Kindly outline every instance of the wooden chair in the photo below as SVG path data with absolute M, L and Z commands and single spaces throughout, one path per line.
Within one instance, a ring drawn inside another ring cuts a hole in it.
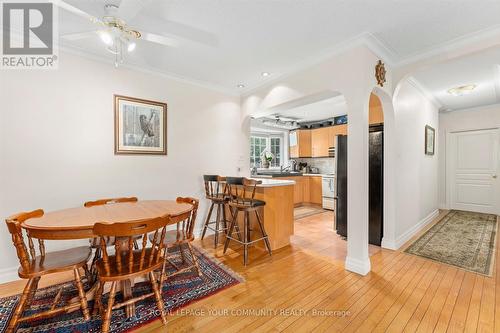
M 260 181 L 239 177 L 227 177 L 226 181 L 230 195 L 228 203 L 232 210 L 232 214 L 233 218 L 227 234 L 223 253 L 226 253 L 230 240 L 233 240 L 243 245 L 244 249 L 244 265 L 246 266 L 248 262 L 248 247 L 258 241 L 263 240 L 270 256 L 272 255 L 270 243 L 259 213 L 259 209 L 264 207 L 266 203 L 264 201 L 255 199 L 256 185 L 261 183 Z M 251 211 L 254 211 L 256 215 L 257 221 L 262 237 L 257 239 L 251 240 L 250 218 L 249 217 Z M 243 226 L 243 240 L 239 240 L 232 237 L 233 231 L 237 225 L 237 217 L 240 212 L 244 212 Z
M 214 232 L 214 248 L 217 247 L 219 240 L 219 233 L 222 232 L 227 233 L 228 227 L 227 223 L 229 222 L 226 217 L 226 213 L 225 206 L 229 199 L 225 182 L 225 178 L 217 175 L 204 175 L 205 194 L 207 199 L 211 201 L 211 204 L 209 210 L 203 229 L 201 239 L 203 239 L 208 228 Z M 215 206 L 217 208 L 215 221 L 210 221 Z M 215 228 L 211 226 L 215 223 Z
M 164 259 L 176 269 L 175 273 L 168 275 L 170 277 L 192 269 L 194 268 L 199 276 L 203 275 L 200 270 L 198 260 L 193 251 L 191 243 L 194 239 L 193 233 L 196 219 L 199 202 L 197 199 L 187 197 L 187 198 L 178 197 L 176 200 L 177 203 L 187 203 L 193 206 L 192 207 L 191 211 L 174 217 L 169 217 L 170 221 L 169 224 L 173 224 L 176 223 L 176 230 L 167 231 L 164 241 L 164 246 L 168 249 L 178 248 L 183 262 L 184 264 L 186 261 L 183 245 L 186 247 L 191 256 L 192 264 L 186 267 L 180 268 L 169 259 L 168 255 L 168 251 Z M 150 235 L 150 239 L 153 240 L 154 235 Z
M 99 285 L 95 296 L 96 302 L 94 311 L 99 310 L 103 319 L 102 332 L 109 333 L 112 310 L 131 305 L 137 302 L 154 296 L 164 324 L 168 323 L 161 294 L 161 289 L 165 276 L 164 272 L 166 263 L 165 258 L 166 248 L 164 242 L 168 217 L 133 222 L 108 224 L 104 223 L 96 223 L 93 229 L 94 234 L 98 235 L 101 244 L 102 258 L 98 259 L 96 263 Z M 136 297 L 130 297 L 121 303 L 115 304 L 115 299 L 117 284 L 122 281 L 126 283 L 129 279 L 148 274 L 152 287 L 152 292 Z M 107 304 L 105 308 L 102 303 L 102 293 L 106 283 L 112 283 Z M 114 237 L 115 255 L 108 255 L 107 251 L 108 245 L 106 241 L 108 237 Z M 137 235 L 142 237 L 141 249 L 134 250 L 134 239 Z M 149 232 L 154 232 L 153 239 L 148 247 L 148 236 Z M 154 271 L 161 269 L 158 281 Z
M 6 223 L 13 242 L 21 265 L 18 271 L 19 277 L 28 280 L 20 299 L 9 323 L 6 332 L 15 332 L 18 324 L 22 322 L 54 316 L 60 314 L 69 312 L 74 310 L 80 308 L 86 321 L 90 319 L 88 307 L 79 269 L 87 270 L 87 262 L 91 254 L 91 250 L 87 247 L 80 247 L 56 252 L 46 253 L 45 248 L 44 240 L 37 237 L 37 231 L 22 225 L 26 220 L 32 218 L 38 218 L 44 215 L 44 211 L 40 209 L 30 212 L 17 214 L 6 219 Z M 40 278 L 45 275 L 53 273 L 57 273 L 72 270 L 74 273 L 74 280 L 78 293 L 78 302 L 70 303 L 58 308 L 57 306 L 62 296 L 63 288 L 61 287 L 55 297 L 50 309 L 45 311 L 23 317 L 24 310 L 29 307 L 35 295 Z M 37 239 L 38 243 L 39 255 L 36 255 L 36 251 L 33 239 Z M 23 228 L 26 232 L 26 236 L 28 243 L 26 247 L 25 239 L 23 235 Z
M 93 201 L 88 201 L 84 203 L 84 207 L 90 208 L 91 207 L 118 203 L 135 202 L 139 201 L 137 197 L 121 197 L 117 198 L 100 199 Z M 92 262 L 92 270 L 94 274 L 95 263 L 100 257 L 100 240 L 97 238 L 91 238 L 89 240 L 91 248 L 96 250 Z M 105 241 L 109 246 L 113 246 L 115 242 L 114 237 L 110 237 Z M 138 249 L 137 239 L 134 239 L 134 245 L 135 249 Z

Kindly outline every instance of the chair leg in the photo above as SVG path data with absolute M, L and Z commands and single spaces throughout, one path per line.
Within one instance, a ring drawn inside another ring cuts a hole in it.
M 34 278 L 33 284 L 25 304 L 25 307 L 29 307 L 31 304 L 37 290 L 39 281 L 40 281 L 40 277 L 35 277 L 37 278 Z
M 210 223 L 210 220 L 214 206 L 214 202 L 212 202 L 210 206 L 209 210 L 204 226 L 203 231 L 201 237 L 202 241 L 204 237 L 209 223 Z
M 248 244 L 250 236 L 249 223 L 249 213 L 247 212 L 245 212 L 244 221 L 244 245 L 243 243 L 244 250 L 243 257 L 244 265 L 246 266 L 248 262 Z
M 236 223 L 237 223 L 237 219 L 238 211 L 236 210 L 233 215 L 232 221 L 227 235 L 232 236 L 232 233 Z M 230 238 L 226 238 L 223 253 L 225 254 L 227 250 L 230 240 Z
M 227 217 L 225 204 L 221 204 L 222 210 L 222 222 L 224 230 L 224 233 L 226 236 L 228 231 L 227 226 Z
M 29 279 L 24 289 L 18 304 L 6 330 L 7 333 L 11 333 L 15 332 L 18 321 L 21 317 L 24 311 L 26 304 L 26 303 L 33 288 L 36 282 L 35 283 L 35 278 L 31 278 L 33 279 Z
M 199 277 L 203 276 L 200 269 L 198 260 L 193 251 L 192 246 L 190 242 L 188 242 L 187 245 L 190 253 L 192 257 L 193 262 Z
M 255 211 L 256 215 L 260 230 L 261 230 L 261 233 L 264 238 L 265 245 L 267 249 L 270 256 L 272 256 L 272 253 L 270 244 L 267 233 L 266 232 L 262 223 L 259 212 L 256 209 Z
M 102 325 L 102 333 L 108 333 L 109 331 L 111 320 L 112 313 L 112 309 L 114 302 L 116 292 L 117 282 L 113 280 L 111 287 L 111 291 L 110 289 L 108 301 L 105 312 Z
M 236 223 L 235 226 L 235 230 L 237 234 L 239 241 L 242 241 L 241 233 L 238 223 Z M 237 209 L 235 209 L 233 213 L 233 210 L 229 210 L 231 211 L 231 216 L 233 216 L 233 214 L 237 214 Z
M 219 229 L 221 217 L 221 205 L 219 204 L 217 204 L 216 223 L 215 231 L 214 244 L 214 248 L 216 248 L 218 244 L 219 233 Z
M 102 314 L 102 309 L 103 311 L 102 304 L 102 296 L 105 283 L 100 281 L 98 281 L 98 287 L 94 296 L 95 301 L 94 304 L 93 311 L 93 315 L 95 315 L 99 313 Z
M 178 246 L 182 261 L 184 264 L 186 261 L 186 260 L 183 248 L 182 249 L 182 244 L 179 244 Z
M 74 273 L 75 283 L 78 290 L 80 304 L 85 321 L 86 321 L 90 320 L 90 316 L 86 297 L 82 282 L 81 280 L 81 276 L 78 268 L 74 268 Z
M 163 324 L 166 325 L 167 323 L 167 317 L 164 308 L 164 302 L 159 289 L 154 272 L 150 272 L 149 274 L 151 283 L 152 284 L 152 288 L 155 295 L 156 300 L 158 309 L 160 312 Z

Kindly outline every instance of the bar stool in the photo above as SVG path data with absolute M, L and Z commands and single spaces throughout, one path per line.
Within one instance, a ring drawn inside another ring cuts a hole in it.
M 232 212 L 232 221 L 226 236 L 226 239 L 224 247 L 224 253 L 225 253 L 231 240 L 233 240 L 243 245 L 244 249 L 243 261 L 245 266 L 248 264 L 248 246 L 256 242 L 263 240 L 270 256 L 272 255 L 271 249 L 268 236 L 265 230 L 258 210 L 266 205 L 265 201 L 255 199 L 255 195 L 256 185 L 262 183 L 259 181 L 238 177 L 226 177 L 227 190 L 230 195 L 228 203 Z M 250 212 L 254 211 L 256 215 L 257 221 L 262 237 L 257 239 L 251 240 L 250 217 Z M 232 237 L 233 231 L 237 226 L 237 217 L 240 212 L 244 212 L 243 240 L 239 239 L 239 240 Z
M 219 233 L 223 231 L 225 234 L 227 231 L 227 222 L 229 222 L 226 218 L 225 204 L 227 203 L 229 199 L 226 190 L 225 178 L 217 175 L 204 175 L 204 181 L 206 198 L 211 201 L 208 215 L 204 224 L 201 239 L 203 239 L 208 228 L 209 229 L 215 232 L 214 244 L 214 248 L 216 248 L 219 240 Z M 217 206 L 216 217 L 215 221 L 210 221 L 213 212 L 214 206 Z M 215 228 L 211 226 L 215 223 Z

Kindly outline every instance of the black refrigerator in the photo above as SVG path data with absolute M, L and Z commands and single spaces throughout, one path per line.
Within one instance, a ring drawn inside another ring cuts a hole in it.
M 380 246 L 383 235 L 383 124 L 369 127 L 369 243 Z M 347 140 L 348 136 L 342 135 L 338 135 L 336 141 L 336 189 L 335 198 L 336 202 L 335 213 L 337 233 L 342 236 L 347 237 Z

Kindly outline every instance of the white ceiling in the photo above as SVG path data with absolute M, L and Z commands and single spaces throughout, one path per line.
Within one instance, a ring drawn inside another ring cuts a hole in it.
M 432 66 L 413 74 L 414 78 L 432 95 L 437 103 L 440 104 L 442 110 L 450 111 L 500 103 L 500 47 L 495 47 L 470 55 Z M 478 86 L 469 94 L 461 96 L 454 96 L 448 93 L 449 88 L 450 89 L 455 87 L 473 84 Z
M 500 23 L 500 1 L 478 0 L 348 0 L 313 0 L 305 1 L 283 0 L 153 0 L 144 2 L 144 7 L 134 19 L 126 23 L 140 31 L 144 27 L 162 34 L 174 33 L 189 37 L 202 37 L 202 41 L 212 41 L 211 46 L 181 39 L 178 47 L 166 47 L 146 42 L 140 43 L 134 53 L 126 60 L 127 64 L 181 77 L 238 93 L 245 90 L 236 88 L 237 83 L 245 84 L 247 90 L 260 85 L 272 78 L 294 70 L 309 60 L 331 52 L 334 48 L 364 33 L 370 33 L 381 42 L 394 59 L 403 61 L 420 53 L 429 51 L 462 36 L 495 26 Z M 89 21 L 61 9 L 59 30 L 61 34 L 92 30 L 92 25 Z M 97 56 L 111 58 L 98 38 L 70 41 L 61 41 L 64 46 Z M 98 17 L 104 14 L 103 6 L 107 3 L 120 4 L 120 0 L 67 0 L 67 2 Z M 264 78 L 259 74 L 264 71 L 272 72 L 271 76 Z
M 324 120 L 333 118 L 333 117 L 347 114 L 347 105 L 344 96 L 341 95 L 336 97 L 327 99 L 313 103 L 285 110 L 282 110 L 271 115 L 271 118 L 278 116 L 282 119 L 290 119 L 302 123 Z

